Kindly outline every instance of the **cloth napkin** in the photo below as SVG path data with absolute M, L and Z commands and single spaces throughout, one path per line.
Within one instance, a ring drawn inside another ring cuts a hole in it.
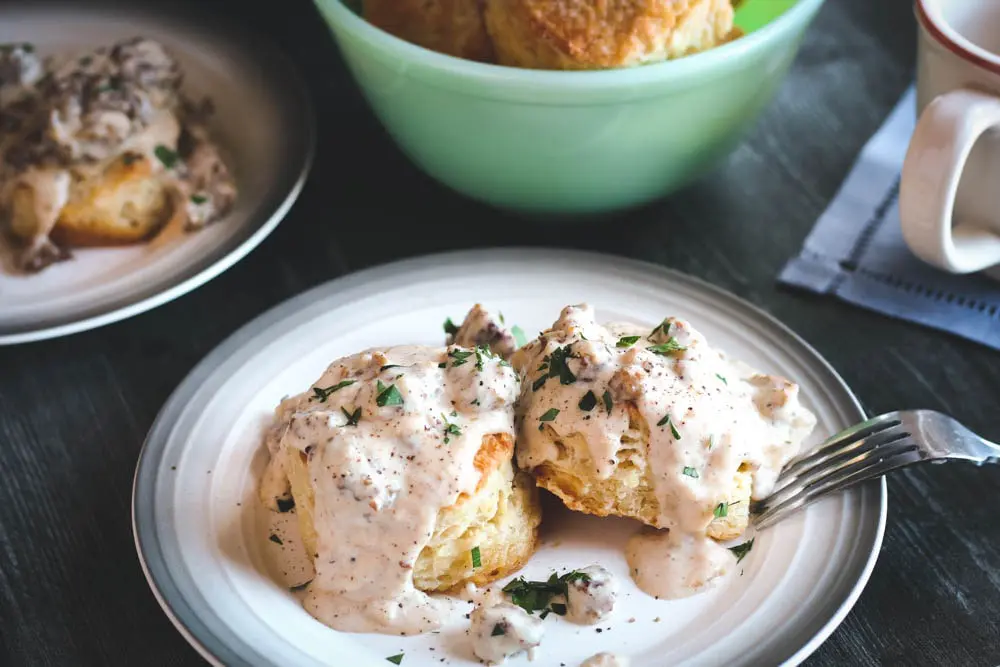
M 1000 350 L 1000 281 L 983 275 L 954 275 L 933 268 L 915 257 L 907 247 L 901 233 L 898 208 L 899 179 L 902 165 L 916 121 L 915 91 L 911 88 L 902 98 L 884 124 L 866 145 L 840 190 L 807 238 L 799 255 L 788 262 L 779 278 L 781 283 L 832 296 L 847 302 L 894 317 L 949 332 Z

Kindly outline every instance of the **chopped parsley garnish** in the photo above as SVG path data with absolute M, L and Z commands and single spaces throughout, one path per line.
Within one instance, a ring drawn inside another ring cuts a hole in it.
M 724 376 L 720 374 L 716 374 L 716 377 L 728 386 L 728 382 L 726 378 Z
M 683 467 L 683 474 L 692 478 L 697 479 L 699 478 L 699 474 L 695 468 L 687 466 Z
M 470 356 L 472 356 L 473 352 L 457 349 L 455 349 L 448 352 L 448 356 L 453 359 L 452 368 L 465 364 Z
M 386 660 L 396 665 L 400 665 L 404 657 L 404 653 L 402 653 L 392 656 L 386 658 Z
M 209 199 L 205 196 L 196 194 L 190 197 L 190 201 L 195 204 L 198 205 L 206 203 Z
M 524 347 L 528 342 L 527 338 L 523 330 L 519 326 L 515 325 L 511 329 L 511 333 L 515 340 L 517 347 Z
M 446 416 L 442 414 L 442 417 L 445 423 L 444 436 L 444 443 L 446 444 L 450 443 L 450 436 L 461 436 L 461 431 L 458 425 L 449 421 Z M 455 416 L 456 412 L 452 414 Z
M 723 518 L 728 516 L 728 510 L 729 504 L 726 502 L 720 502 L 715 508 L 713 513 L 716 518 Z
M 276 502 L 279 513 L 286 513 L 292 510 L 295 506 L 295 502 L 293 498 L 289 497 L 290 498 L 278 498 Z
M 560 576 L 554 573 L 545 581 L 528 581 L 520 577 L 509 582 L 502 590 L 510 596 L 512 603 L 520 607 L 530 614 L 536 611 L 542 611 L 541 617 L 544 618 L 550 612 L 565 616 L 566 610 L 566 605 L 557 603 L 549 605 L 554 596 L 568 596 L 568 584 L 574 581 L 581 580 L 585 582 L 591 581 L 589 575 L 578 571 L 572 571 Z
M 714 435 L 710 435 L 708 439 L 707 444 L 707 450 L 711 450 L 714 445 Z
M 311 580 L 298 585 L 289 587 L 289 591 L 294 592 L 299 592 L 305 589 L 313 581 Z
M 444 332 L 448 335 L 454 336 L 459 331 L 459 327 L 454 324 L 450 317 L 445 320 L 443 326 Z
M 314 396 L 310 399 L 313 400 L 324 402 L 329 398 L 329 396 L 343 388 L 356 383 L 356 380 L 344 380 L 334 385 L 326 388 L 314 387 L 313 390 Z
M 642 336 L 634 335 L 636 336 L 626 336 L 619 338 L 616 347 L 621 348 L 626 348 L 630 347 L 636 343 Z
M 576 382 L 576 377 L 568 366 L 567 360 L 573 356 L 569 345 L 555 349 L 551 354 L 544 358 L 543 367 L 547 362 L 547 372 L 536 380 L 533 385 L 533 390 L 537 391 L 545 382 L 549 378 L 553 378 L 558 377 L 562 385 L 568 385 Z M 540 366 L 539 371 L 544 370 Z
M 399 405 L 403 405 L 403 399 L 400 393 L 394 384 L 387 387 L 379 380 L 377 382 L 377 391 L 376 404 L 381 407 Z
M 661 426 L 668 425 L 670 429 L 672 437 L 676 440 L 680 440 L 681 436 L 671 419 L 669 412 L 658 423 L 657 421 L 657 426 Z
M 154 147 L 154 154 L 167 169 L 172 169 L 176 164 L 179 158 L 178 153 L 161 144 Z
M 476 546 L 471 549 L 471 557 L 473 568 L 480 568 L 482 564 L 481 561 L 481 554 L 479 546 Z
M 581 399 L 578 404 L 578 406 L 581 410 L 589 412 L 589 411 L 593 410 L 597 403 L 597 398 L 593 391 L 588 391 Z
M 686 347 L 682 346 L 674 337 L 670 337 L 666 343 L 651 346 L 646 349 L 653 352 L 656 354 L 665 356 L 675 352 L 686 350 Z
M 755 537 L 747 542 L 728 549 L 737 557 L 737 563 L 741 562 L 743 559 L 752 548 L 754 543 Z
M 283 543 L 282 539 L 277 535 L 272 533 L 269 537 L 269 540 L 279 545 L 282 545 Z
M 609 390 L 606 390 L 603 395 L 603 399 L 604 405 L 609 416 L 612 411 L 613 402 L 612 401 L 612 397 Z
M 341 411 L 347 419 L 345 426 L 356 426 L 360 419 L 362 411 L 360 407 L 356 408 L 353 412 L 349 412 L 343 407 L 341 407 Z
M 653 329 L 648 336 L 647 339 L 652 340 L 653 337 L 657 335 L 657 333 L 661 332 L 665 335 L 667 335 L 673 323 L 669 322 L 669 318 L 665 318 L 662 322 Z
M 385 365 L 380 367 L 380 372 L 382 372 L 388 369 L 402 367 L 401 365 L 397 364 L 388 364 L 390 365 Z
M 560 412 L 560 410 L 556 408 L 551 408 L 538 418 L 540 422 L 549 422 L 554 421 Z
M 506 630 L 504 626 L 499 623 L 496 623 L 493 628 L 491 633 L 491 637 L 502 636 L 506 634 Z

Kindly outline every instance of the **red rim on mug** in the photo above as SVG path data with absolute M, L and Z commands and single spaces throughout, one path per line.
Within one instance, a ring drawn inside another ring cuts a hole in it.
M 959 57 L 977 66 L 987 70 L 1000 76 L 1000 56 L 994 55 L 979 47 L 960 35 L 940 18 L 939 13 L 928 9 L 929 0 L 916 0 L 916 12 L 918 20 L 927 32 L 940 44 Z

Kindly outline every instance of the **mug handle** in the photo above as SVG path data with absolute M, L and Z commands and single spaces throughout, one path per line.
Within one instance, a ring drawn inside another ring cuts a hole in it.
M 977 140 L 991 128 L 1000 128 L 1000 98 L 970 90 L 956 90 L 937 97 L 926 107 L 918 122 L 905 158 L 901 176 L 899 209 L 904 239 L 915 254 L 926 262 L 953 273 L 972 273 L 1000 263 L 1000 235 L 964 221 L 953 221 L 957 191 L 968 158 Z

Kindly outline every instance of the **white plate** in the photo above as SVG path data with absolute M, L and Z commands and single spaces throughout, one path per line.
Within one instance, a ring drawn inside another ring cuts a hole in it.
M 138 465 L 132 504 L 137 547 L 153 591 L 177 627 L 206 658 L 226 665 L 386 665 L 385 657 L 404 652 L 404 665 L 473 665 L 462 625 L 436 635 L 408 638 L 338 633 L 312 619 L 271 570 L 265 526 L 268 516 L 255 499 L 256 481 L 266 460 L 260 435 L 279 399 L 308 387 L 333 359 L 370 346 L 404 343 L 442 344 L 444 318 L 459 318 L 479 300 L 530 332 L 549 326 L 566 303 L 591 302 L 602 319 L 629 319 L 653 326 L 672 313 L 688 318 L 712 343 L 763 370 L 784 374 L 800 383 L 805 401 L 820 420 L 815 439 L 862 420 L 863 411 L 838 375 L 806 343 L 764 313 L 726 293 L 687 276 L 642 263 L 593 254 L 539 250 L 471 251 L 423 258 L 372 269 L 325 284 L 279 306 L 244 327 L 210 354 L 176 390 L 151 429 Z M 522 574 L 543 579 L 552 571 L 600 562 L 621 574 L 626 595 L 603 633 L 550 617 L 541 653 L 532 665 L 575 665 L 596 651 L 613 650 L 631 657 L 635 666 L 796 664 L 814 650 L 844 618 L 868 579 L 880 548 L 886 514 L 885 482 L 874 482 L 825 500 L 759 536 L 739 573 L 712 592 L 681 601 L 655 601 L 636 590 L 627 575 L 622 546 L 632 527 L 625 521 L 550 511 L 545 520 L 544 544 Z
M 165 233 L 146 244 L 125 248 L 76 250 L 74 259 L 51 266 L 39 274 L 25 275 L 14 272 L 8 241 L 0 238 L 0 344 L 11 344 L 65 335 L 124 319 L 167 302 L 207 282 L 247 254 L 271 232 L 290 207 L 302 187 L 313 156 L 314 125 L 310 103 L 298 76 L 287 60 L 264 40 L 188 11 L 186 19 L 110 4 L 102 7 L 36 2 L 0 6 L 0 42 L 31 42 L 41 55 L 73 53 L 141 34 L 162 41 L 180 61 L 185 75 L 184 92 L 196 100 L 208 94 L 217 108 L 212 129 L 233 168 L 240 191 L 232 214 L 198 233 Z

